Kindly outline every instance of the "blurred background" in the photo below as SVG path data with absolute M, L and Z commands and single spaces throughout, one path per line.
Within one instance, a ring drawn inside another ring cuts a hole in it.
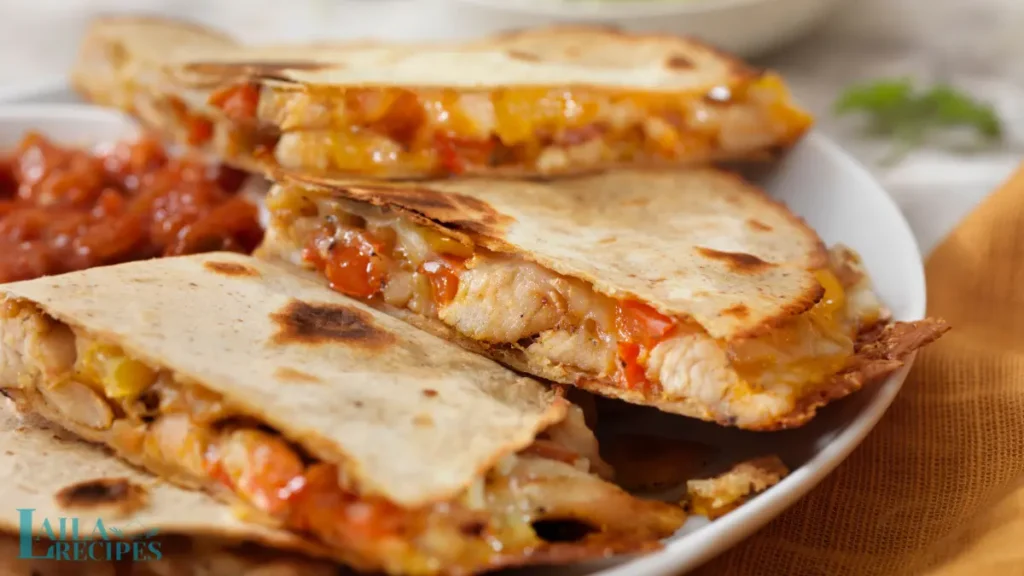
M 90 16 L 105 13 L 158 14 L 196 20 L 225 30 L 248 42 L 365 38 L 412 39 L 461 38 L 558 19 L 588 19 L 633 24 L 639 11 L 647 14 L 641 25 L 714 36 L 719 43 L 740 47 L 756 62 L 782 71 L 800 100 L 818 116 L 820 128 L 854 153 L 880 177 L 904 209 L 926 251 L 973 205 L 1003 180 L 1024 157 L 1024 0 L 288 0 L 0 0 L 0 90 L 59 79 L 73 59 L 82 29 Z M 835 102 L 852 84 L 891 79 L 909 78 L 923 88 L 944 82 L 963 94 L 992 105 L 1004 133 L 999 143 L 965 151 L 922 145 L 892 161 L 892 139 L 868 136 L 856 118 L 837 118 L 833 112 Z M 772 29 L 782 36 L 800 36 L 793 40 L 771 37 Z

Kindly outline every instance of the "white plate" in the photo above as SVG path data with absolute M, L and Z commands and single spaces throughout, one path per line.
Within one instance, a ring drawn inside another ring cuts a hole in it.
M 787 479 L 739 509 L 710 524 L 699 518 L 691 519 L 681 531 L 672 537 L 663 551 L 627 562 L 621 560 L 534 572 L 556 574 L 588 574 L 604 576 L 646 576 L 677 575 L 694 568 L 748 536 L 808 492 L 851 453 L 876 424 L 899 391 L 909 369 L 909 365 L 884 382 L 825 408 L 811 424 L 798 430 L 759 434 L 739 431 L 659 413 L 644 413 L 637 424 L 723 447 L 730 461 L 756 455 L 779 454 L 794 471 Z M 923 269 L 916 242 L 899 209 L 871 175 L 832 142 L 817 134 L 811 134 L 760 184 L 806 219 L 829 244 L 843 243 L 857 250 L 862 256 L 878 292 L 897 320 L 921 320 L 925 311 L 925 285 Z M 41 108 L 34 103 L 79 103 L 63 82 L 9 91 L 0 90 L 0 103 L 33 104 L 21 112 L 39 119 Z M 121 116 L 93 110 L 86 113 L 84 122 L 98 122 L 102 130 L 110 130 L 110 120 Z M 60 127 L 69 118 L 69 107 L 58 108 L 63 118 L 47 127 L 73 134 L 78 141 L 82 128 Z M 0 142 L 10 142 L 11 130 L 0 105 Z

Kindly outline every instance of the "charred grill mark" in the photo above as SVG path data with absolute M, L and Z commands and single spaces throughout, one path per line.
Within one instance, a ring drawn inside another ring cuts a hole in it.
M 716 250 L 711 248 L 703 247 L 697 247 L 696 250 L 703 256 L 708 258 L 725 262 L 734 272 L 747 273 L 751 274 L 765 271 L 767 269 L 774 267 L 774 264 L 766 261 L 754 255 L 740 252 L 732 252 Z
M 276 345 L 341 343 L 364 348 L 380 348 L 394 343 L 396 339 L 393 334 L 378 327 L 370 314 L 359 309 L 335 304 L 319 303 L 309 303 L 295 300 L 291 302 L 279 311 L 271 315 L 271 319 L 278 325 L 278 332 L 272 338 L 271 342 Z
M 676 70 L 685 70 L 693 68 L 694 64 L 690 59 L 683 55 L 676 54 L 669 57 L 665 64 L 669 69 Z
M 112 506 L 120 508 L 123 514 L 137 509 L 145 503 L 147 493 L 143 487 L 133 483 L 126 478 L 100 478 L 70 485 L 62 489 L 55 494 L 56 503 L 63 508 L 83 509 Z

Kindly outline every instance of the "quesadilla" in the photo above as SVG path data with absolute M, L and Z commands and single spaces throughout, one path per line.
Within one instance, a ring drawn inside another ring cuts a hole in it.
M 261 574 L 284 576 L 338 576 L 351 573 L 328 561 L 309 559 L 306 555 L 326 556 L 325 549 L 290 533 L 238 520 L 227 507 L 203 493 L 185 490 L 159 481 L 37 418 L 19 418 L 8 403 L 0 399 L 0 503 L 0 575 L 9 576 L 242 576 Z M 32 538 L 25 548 L 23 538 Z
M 89 28 L 72 77 L 80 92 L 93 101 L 127 109 L 171 136 L 247 167 L 265 162 L 309 173 L 380 178 L 416 178 L 460 175 L 547 176 L 604 170 L 627 165 L 686 165 L 713 161 L 769 158 L 792 145 L 811 126 L 811 118 L 794 104 L 779 75 L 758 71 L 693 40 L 667 36 L 637 35 L 602 28 L 560 27 L 518 32 L 466 43 L 324 45 L 261 47 L 237 45 L 218 33 L 180 22 L 133 18 L 101 18 Z
M 90 440 L 108 445 L 122 457 L 178 484 L 206 490 L 244 510 L 247 518 L 311 535 L 353 568 L 400 574 L 463 574 L 509 565 L 557 562 L 653 549 L 685 521 L 680 507 L 637 499 L 599 477 L 610 473 L 598 455 L 596 439 L 583 422 L 582 411 L 567 402 L 560 393 L 267 262 L 228 252 L 119 265 L 0 286 L 0 389 L 20 405 Z
M 817 407 L 895 371 L 912 352 L 946 331 L 943 322 L 891 323 L 855 253 L 840 246 L 828 251 L 814 232 L 791 212 L 736 176 L 711 169 L 683 171 L 622 171 L 543 183 L 472 179 L 417 183 L 346 182 L 284 173 L 266 201 L 271 223 L 258 254 L 318 270 L 331 287 L 524 372 L 600 394 L 693 417 L 754 430 L 794 427 L 809 421 Z

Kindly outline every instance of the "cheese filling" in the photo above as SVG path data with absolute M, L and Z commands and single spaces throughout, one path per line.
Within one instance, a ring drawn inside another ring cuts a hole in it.
M 234 85 L 212 95 L 209 102 L 238 121 L 257 119 L 281 131 L 274 153 L 278 163 L 284 167 L 371 174 L 409 173 L 426 174 L 456 174 L 508 167 L 553 173 L 621 162 L 703 160 L 725 155 L 744 155 L 793 142 L 810 126 L 811 118 L 793 105 L 781 78 L 768 74 L 748 84 L 716 88 L 706 94 L 638 94 L 584 89 L 514 88 L 471 92 L 440 89 L 367 88 L 266 88 L 261 92 L 253 85 Z
M 531 447 L 504 459 L 455 499 L 409 510 L 380 497 L 364 495 L 346 478 L 344 466 L 319 461 L 277 432 L 248 417 L 221 396 L 126 354 L 122 349 L 78 332 L 48 317 L 32 305 L 8 300 L 0 311 L 0 386 L 16 401 L 92 441 L 105 443 L 126 459 L 175 482 L 224 494 L 247 505 L 246 510 L 258 520 L 309 534 L 349 555 L 345 560 L 358 568 L 415 574 L 430 574 L 453 568 L 479 570 L 495 564 L 523 562 L 533 550 L 545 547 L 547 524 L 565 522 L 585 527 L 578 541 L 597 536 L 632 533 L 649 542 L 672 533 L 683 521 L 682 513 L 665 504 L 638 501 L 590 472 L 602 467 L 593 435 L 584 426 L 582 412 L 575 407 L 567 420 L 542 433 Z M 559 496 L 558 484 L 569 487 L 573 495 Z
M 298 186 L 277 186 L 267 201 L 272 220 L 263 250 L 322 272 L 334 290 L 441 321 L 464 337 L 521 354 L 529 370 L 568 383 L 599 381 L 633 394 L 695 401 L 692 416 L 754 424 L 760 417 L 786 415 L 805 392 L 839 372 L 854 354 L 854 339 L 861 328 L 877 320 L 882 310 L 867 284 L 844 287 L 830 267 L 816 272 L 826 294 L 813 308 L 761 336 L 725 342 L 712 338 L 696 323 L 684 317 L 668 317 L 642 302 L 615 299 L 597 292 L 589 283 L 561 275 L 520 257 L 466 244 L 435 229 L 415 224 L 398 214 L 362 203 L 306 194 Z M 867 294 L 867 308 L 848 305 L 847 290 Z

